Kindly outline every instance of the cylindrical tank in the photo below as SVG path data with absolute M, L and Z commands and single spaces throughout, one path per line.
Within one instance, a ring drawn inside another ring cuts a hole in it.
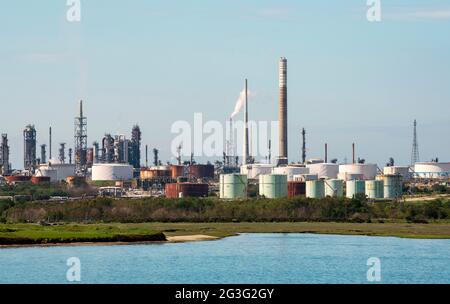
M 330 180 L 325 180 L 325 196 L 336 197 L 343 197 L 344 195 L 343 185 L 343 181 L 338 179 L 332 179 Z
M 421 162 L 415 164 L 414 169 L 415 177 L 421 178 L 438 179 L 442 179 L 449 178 L 450 176 L 450 162 L 444 163 L 446 162 Z
M 297 181 L 292 181 L 288 182 L 288 197 L 290 198 L 306 194 L 306 184 L 305 182 Z
M 208 184 L 185 183 L 175 183 L 171 184 L 165 184 L 165 191 L 166 197 L 171 198 L 195 197 L 208 197 L 209 188 Z
M 259 180 L 259 194 L 267 198 L 278 198 L 287 197 L 288 193 L 287 192 L 287 175 L 282 175 L 270 174 L 268 175 L 260 175 Z
M 317 180 L 319 179 L 317 174 L 301 174 L 299 175 L 294 175 L 293 178 L 294 181 L 303 182 L 315 180 Z
M 362 180 L 364 179 L 364 175 L 363 174 L 347 173 L 343 172 L 345 173 L 339 173 L 337 178 L 345 181 L 354 180 Z
M 214 165 L 208 164 L 205 165 L 201 164 L 194 164 L 196 165 L 191 165 L 189 168 L 189 177 L 192 178 L 214 178 Z
M 295 175 L 305 174 L 309 174 L 309 169 L 305 167 L 291 166 L 286 166 L 282 167 L 277 167 L 273 168 L 272 173 L 275 174 L 282 175 L 286 175 L 288 180 L 289 181 L 293 181 Z
M 39 168 L 36 173 L 36 176 L 49 177 L 51 182 L 58 182 L 58 176 L 57 171 L 56 169 L 46 168 Z
M 309 198 L 324 198 L 325 196 L 325 184 L 324 180 L 315 180 L 311 181 L 306 181 L 306 197 Z
M 183 177 L 184 175 L 184 166 L 182 165 L 172 165 L 171 168 L 171 175 L 174 179 L 179 177 Z
M 384 167 L 383 172 L 384 175 L 394 175 L 398 174 L 402 176 L 403 181 L 407 181 L 410 180 L 411 177 L 410 168 L 406 166 L 386 166 L 388 167 Z
M 377 199 L 384 198 L 384 182 L 381 180 L 369 180 L 365 182 L 365 192 L 366 196 L 370 199 Z
M 375 164 L 346 164 L 344 165 L 339 165 L 339 173 L 356 174 L 362 174 L 364 180 L 374 180 L 377 173 L 377 165 Z
M 129 180 L 133 178 L 133 168 L 131 165 L 123 164 L 94 164 L 92 168 L 92 181 L 112 181 L 125 180 Z
M 389 199 L 397 199 L 401 197 L 402 195 L 402 179 L 401 175 L 385 175 L 384 178 L 384 198 Z
M 339 166 L 338 164 L 330 163 L 317 163 L 315 164 L 309 164 L 308 163 L 307 168 L 309 168 L 310 174 L 317 174 L 319 178 L 332 179 L 336 179 L 338 175 L 339 171 Z
M 248 179 L 258 179 L 260 175 L 268 174 L 272 173 L 273 165 L 269 164 L 249 164 L 247 165 L 242 165 L 240 168 L 240 173 L 243 174 L 247 175 Z
M 247 176 L 239 174 L 228 174 L 226 175 L 220 175 L 220 198 L 227 199 L 247 198 Z
M 365 194 L 365 181 L 363 180 L 351 180 L 346 182 L 346 195 L 348 198 L 352 198 L 356 196 L 358 194 Z
M 46 176 L 33 176 L 31 179 L 31 183 L 36 185 L 45 183 L 49 183 L 51 182 L 51 178 Z
M 30 182 L 31 180 L 31 176 L 17 175 L 14 175 L 10 176 L 5 176 L 5 177 L 9 184 L 16 183 Z

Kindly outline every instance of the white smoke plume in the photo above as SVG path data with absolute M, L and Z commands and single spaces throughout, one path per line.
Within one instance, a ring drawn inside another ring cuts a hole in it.
M 243 89 L 240 94 L 235 106 L 233 113 L 231 114 L 231 118 L 234 118 L 241 110 L 244 107 L 245 103 L 245 89 Z M 256 93 L 249 90 L 248 93 L 248 100 L 249 102 L 249 97 L 255 97 L 256 95 Z

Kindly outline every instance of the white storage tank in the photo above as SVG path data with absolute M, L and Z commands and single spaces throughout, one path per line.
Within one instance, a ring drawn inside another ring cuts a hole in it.
M 306 197 L 309 198 L 313 198 L 317 199 L 324 198 L 325 196 L 325 184 L 324 180 L 317 180 L 313 181 L 306 181 Z
M 337 178 L 345 181 L 356 180 L 364 180 L 364 175 L 362 174 L 344 173 L 339 173 Z
M 366 180 L 374 180 L 377 174 L 377 165 L 375 164 L 345 164 L 343 165 L 339 165 L 339 174 L 358 174 L 362 175 L 363 179 Z
M 260 175 L 259 180 L 259 195 L 268 198 L 282 198 L 288 196 L 288 191 L 287 176 L 285 175 L 267 174 L 269 175 Z
M 307 164 L 307 169 L 308 167 L 311 174 L 317 174 L 319 178 L 332 179 L 336 179 L 338 176 L 339 170 L 339 166 L 338 164 L 330 163 L 317 163 L 313 164 Z
M 271 164 L 250 164 L 246 165 L 242 165 L 240 169 L 240 173 L 246 175 L 248 179 L 258 179 L 260 175 L 262 175 L 271 174 L 274 166 Z
M 338 179 L 332 179 L 330 180 L 325 180 L 325 196 L 336 197 L 343 197 L 344 195 L 343 185 L 343 181 Z
M 293 181 L 299 182 L 303 182 L 317 180 L 319 179 L 317 174 L 301 174 L 299 175 L 294 175 L 293 177 Z
M 305 167 L 290 166 L 287 166 L 283 167 L 277 167 L 273 168 L 272 173 L 275 174 L 282 175 L 286 175 L 289 182 L 290 181 L 294 181 L 294 176 L 304 174 L 309 174 L 309 169 Z
M 398 175 L 402 176 L 403 180 L 406 181 L 410 179 L 411 175 L 410 171 L 410 167 L 404 166 L 386 166 L 388 167 L 384 167 L 383 172 L 384 175 Z
M 92 168 L 92 181 L 118 181 L 129 180 L 133 178 L 133 166 L 126 164 L 94 164 Z
M 438 179 L 442 179 L 449 178 L 450 176 L 450 162 L 440 162 L 442 163 L 434 162 L 420 162 L 415 164 L 414 169 L 414 176 L 420 178 Z
M 39 165 L 38 170 L 38 172 L 41 171 L 42 176 L 49 176 L 51 177 L 51 181 L 54 182 L 65 181 L 67 177 L 76 175 L 75 174 L 75 166 L 76 165 L 72 164 L 51 163 L 47 164 L 43 164 Z M 56 173 L 56 179 L 55 176 L 55 171 Z M 56 180 L 52 180 L 52 178 L 54 179 Z
M 247 176 L 239 174 L 225 174 L 227 175 L 222 174 L 220 177 L 220 198 L 224 199 L 228 199 L 247 198 Z
M 58 182 L 57 170 L 46 167 L 47 168 L 38 168 L 35 175 L 39 177 L 50 177 L 50 182 Z

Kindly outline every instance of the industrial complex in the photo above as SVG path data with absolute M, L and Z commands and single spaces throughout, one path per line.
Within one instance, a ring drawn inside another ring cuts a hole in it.
M 142 144 L 142 133 L 138 125 L 132 126 L 129 138 L 123 134 L 107 134 L 88 145 L 88 120 L 83 110 L 83 100 L 79 104 L 79 111 L 74 120 L 73 148 L 67 148 L 67 143 L 60 143 L 56 155 L 52 155 L 52 130 L 49 126 L 49 143 L 41 143 L 38 151 L 37 134 L 35 126 L 31 124 L 25 126 L 23 132 L 23 169 L 15 170 L 10 163 L 10 151 L 7 134 L 1 134 L 0 153 L 0 184 L 14 185 L 20 183 L 40 184 L 45 183 L 65 183 L 70 184 L 77 180 L 98 188 L 98 195 L 106 195 L 119 197 L 152 196 L 165 196 L 170 198 L 218 196 L 222 199 L 245 199 L 249 197 L 281 198 L 286 197 L 305 196 L 309 198 L 340 197 L 352 198 L 361 195 L 373 200 L 400 200 L 404 195 L 413 193 L 413 189 L 428 188 L 439 185 L 449 188 L 450 174 L 450 162 L 441 162 L 437 159 L 427 162 L 420 162 L 417 140 L 417 122 L 414 121 L 413 145 L 410 164 L 406 166 L 397 166 L 392 158 L 382 167 L 357 157 L 355 151 L 355 144 L 352 145 L 353 156 L 351 163 L 338 163 L 336 159 L 328 160 L 328 144 L 324 145 L 324 157 L 307 159 L 306 152 L 306 130 L 301 131 L 303 140 L 300 162 L 290 162 L 288 156 L 288 92 L 287 88 L 288 62 L 283 56 L 279 62 L 279 93 L 278 112 L 279 118 L 278 155 L 273 163 L 270 153 L 266 163 L 257 163 L 251 153 L 249 139 L 248 83 L 245 79 L 244 104 L 244 138 L 241 160 L 236 155 L 235 141 L 232 134 L 226 144 L 223 160 L 214 163 L 197 164 L 192 155 L 189 160 L 182 161 L 180 145 L 176 164 L 164 163 L 160 160 L 158 149 L 153 148 L 153 162 L 149 164 L 149 147 L 145 144 L 145 153 L 140 153 L 144 148 Z M 142 159 L 145 154 L 145 162 L 143 166 Z M 234 122 L 230 118 L 230 126 Z

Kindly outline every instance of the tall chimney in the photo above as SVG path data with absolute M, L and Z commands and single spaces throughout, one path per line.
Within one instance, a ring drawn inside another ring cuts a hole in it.
M 302 162 L 304 164 L 306 164 L 306 132 L 304 128 L 303 127 L 302 132 Z
M 278 165 L 284 165 L 288 164 L 288 152 L 287 129 L 288 120 L 287 113 L 287 58 L 281 57 L 279 64 L 279 156 Z
M 245 79 L 245 87 L 244 89 L 245 93 L 245 97 L 244 118 L 244 138 L 243 157 L 243 164 L 247 164 L 249 160 L 249 139 L 248 118 L 248 81 L 249 80 Z
M 325 143 L 325 163 L 328 163 L 328 145 L 329 144 Z
M 356 162 L 355 157 L 355 143 L 353 143 L 352 146 L 352 154 L 353 164 L 357 163 Z
M 50 125 L 49 130 L 49 161 L 51 161 L 52 157 L 52 128 Z

